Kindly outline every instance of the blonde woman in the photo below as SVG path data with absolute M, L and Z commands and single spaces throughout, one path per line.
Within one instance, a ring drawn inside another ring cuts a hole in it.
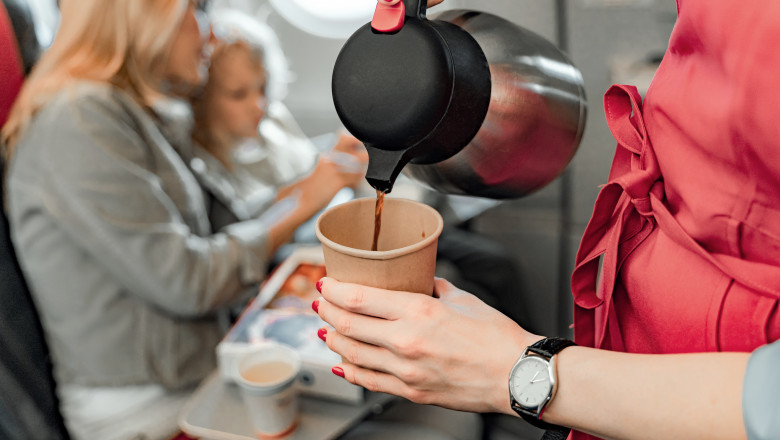
M 215 368 L 214 348 L 222 335 L 216 312 L 252 294 L 266 273 L 267 262 L 286 219 L 269 230 L 254 221 L 239 222 L 215 233 L 208 222 L 204 193 L 159 126 L 153 106 L 173 90 L 187 90 L 201 83 L 203 51 L 209 28 L 198 22 L 200 3 L 187 0 L 62 0 L 62 25 L 49 51 L 38 62 L 16 103 L 2 134 L 8 166 L 7 201 L 15 248 L 39 311 L 50 348 L 64 417 L 72 436 L 77 439 L 164 438 L 176 432 L 176 414 L 191 388 Z

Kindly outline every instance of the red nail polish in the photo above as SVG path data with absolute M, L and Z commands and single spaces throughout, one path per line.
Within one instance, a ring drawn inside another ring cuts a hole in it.
M 332 369 L 332 373 L 342 378 L 345 378 L 345 374 L 342 368 L 338 367 L 333 367 Z
M 317 281 L 316 286 L 316 290 L 320 293 L 322 293 L 322 290 L 323 280 L 321 279 Z
M 320 301 L 316 300 L 312 302 L 312 306 L 311 306 L 313 310 L 318 314 L 319 302 Z
M 326 342 L 327 329 L 326 328 L 322 328 L 318 330 L 318 336 L 322 341 Z

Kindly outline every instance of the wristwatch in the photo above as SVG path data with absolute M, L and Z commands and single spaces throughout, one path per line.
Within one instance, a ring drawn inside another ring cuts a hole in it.
M 512 409 L 528 422 L 537 427 L 547 430 L 568 430 L 568 428 L 543 422 L 541 418 L 545 408 L 556 392 L 556 374 L 555 355 L 565 348 L 576 344 L 571 340 L 560 338 L 545 338 L 528 347 L 511 370 L 509 381 L 510 400 Z

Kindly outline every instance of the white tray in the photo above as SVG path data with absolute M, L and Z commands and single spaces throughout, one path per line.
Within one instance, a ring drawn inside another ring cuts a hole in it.
M 179 428 L 189 435 L 212 440 L 257 440 L 254 435 L 242 401 L 239 388 L 235 385 L 224 382 L 217 371 L 204 380 L 182 410 L 179 417 Z M 358 405 L 304 396 L 300 396 L 301 410 L 300 425 L 294 433 L 284 440 L 328 440 L 336 438 L 373 413 L 379 413 L 397 398 L 391 395 L 366 391 L 366 400 Z

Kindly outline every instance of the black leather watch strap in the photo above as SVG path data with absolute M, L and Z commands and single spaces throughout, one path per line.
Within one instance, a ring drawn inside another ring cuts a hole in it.
M 546 430 L 541 439 L 542 440 L 566 440 L 570 432 L 569 428 L 564 430 Z
M 519 415 L 527 422 L 532 425 L 538 428 L 551 431 L 564 431 L 568 432 L 569 428 L 558 425 L 551 424 L 543 421 L 537 417 L 535 413 L 526 409 L 521 406 L 512 398 L 511 405 L 513 410 Z
M 576 343 L 570 340 L 563 338 L 551 337 L 549 338 L 545 338 L 529 346 L 529 350 L 535 353 L 543 356 L 549 359 L 564 349 L 570 346 L 576 345 Z
M 562 338 L 552 337 L 543 339 L 528 347 L 526 356 L 531 353 L 541 356 L 549 360 L 556 354 L 568 347 L 577 345 L 574 341 Z M 568 432 L 569 428 L 544 422 L 540 419 L 538 414 L 523 407 L 512 397 L 510 392 L 511 403 L 512 409 L 522 417 L 527 422 L 539 428 L 552 431 L 557 431 Z

